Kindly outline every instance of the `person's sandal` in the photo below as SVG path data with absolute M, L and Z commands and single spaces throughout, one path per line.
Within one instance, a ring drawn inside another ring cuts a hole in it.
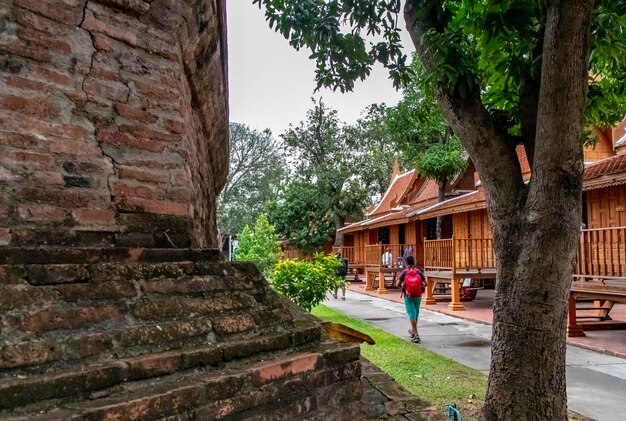
M 410 328 L 408 331 L 408 332 L 412 340 L 414 338 L 414 334 Z
M 414 343 L 420 343 L 420 339 L 419 335 L 414 335 L 416 336 L 413 336 L 411 341 Z

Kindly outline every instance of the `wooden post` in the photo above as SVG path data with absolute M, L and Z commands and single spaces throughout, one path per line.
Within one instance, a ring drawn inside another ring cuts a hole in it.
M 387 289 L 385 287 L 385 279 L 383 271 L 379 272 L 379 284 L 378 291 L 377 289 L 378 294 L 385 294 L 387 293 Z
M 433 305 L 437 304 L 437 303 L 434 297 L 434 290 L 436 286 L 437 282 L 433 279 L 431 277 L 430 281 L 426 276 L 427 286 L 425 293 L 426 293 L 424 303 L 426 305 Z
M 454 277 L 451 280 L 451 301 L 448 306 L 449 310 L 458 311 L 465 310 L 464 306 L 460 300 L 460 287 L 462 282 Z
M 576 297 L 574 293 L 570 293 L 569 298 L 568 316 L 568 320 L 567 333 L 568 337 L 582 337 L 586 336 L 581 326 L 577 325 L 576 314 Z
M 374 273 L 369 271 L 367 267 L 365 269 L 365 276 L 366 280 L 365 291 L 370 291 L 374 289 L 372 276 L 373 278 Z

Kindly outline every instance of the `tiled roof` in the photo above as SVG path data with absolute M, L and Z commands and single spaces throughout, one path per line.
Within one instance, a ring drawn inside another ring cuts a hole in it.
M 395 176 L 385 194 L 379 203 L 367 216 L 370 217 L 387 213 L 391 211 L 400 204 L 402 200 L 409 190 L 415 180 L 416 172 L 414 169 L 403 174 Z
M 598 161 L 587 166 L 584 171 L 583 180 L 583 185 L 585 190 L 604 187 L 612 185 L 626 184 L 626 154 L 621 154 Z
M 485 208 L 486 206 L 484 191 L 482 189 L 464 195 L 459 197 L 456 197 L 434 205 L 421 211 L 416 215 L 421 219 L 426 219 L 435 217 L 441 215 L 445 215 L 462 212 L 470 210 Z
M 420 204 L 429 200 L 438 198 L 438 190 L 439 190 L 437 182 L 431 179 L 427 179 L 424 183 L 418 192 L 416 197 L 412 201 L 411 199 L 410 205 Z

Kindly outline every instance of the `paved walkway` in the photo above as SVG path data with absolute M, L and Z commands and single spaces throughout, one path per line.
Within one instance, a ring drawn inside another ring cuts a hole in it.
M 574 411 L 598 421 L 614 421 L 622 417 L 626 384 L 626 359 L 616 357 L 568 345 L 567 352 L 567 376 L 569 408 Z M 491 326 L 461 319 L 421 308 L 419 331 L 422 341 L 420 345 L 432 351 L 487 374 L 489 369 Z M 392 334 L 408 339 L 407 330 L 408 324 L 402 304 L 354 292 L 349 290 L 345 301 L 330 298 L 324 304 L 355 318 L 370 322 Z

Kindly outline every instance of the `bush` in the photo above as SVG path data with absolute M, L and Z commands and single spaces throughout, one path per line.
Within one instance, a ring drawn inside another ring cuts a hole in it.
M 265 215 L 261 214 L 257 219 L 253 230 L 251 230 L 247 224 L 244 228 L 237 236 L 238 243 L 234 258 L 237 261 L 246 261 L 255 263 L 259 270 L 266 278 L 270 278 L 275 266 L 280 259 L 282 254 L 278 240 L 277 234 L 275 233 L 274 226 L 269 223 Z
M 282 261 L 276 265 L 271 284 L 274 289 L 308 311 L 320 303 L 325 299 L 327 290 L 332 290 L 345 284 L 345 280 L 336 274 L 340 263 L 335 256 L 325 256 L 321 253 L 314 256 L 313 262 L 309 262 L 296 259 Z

